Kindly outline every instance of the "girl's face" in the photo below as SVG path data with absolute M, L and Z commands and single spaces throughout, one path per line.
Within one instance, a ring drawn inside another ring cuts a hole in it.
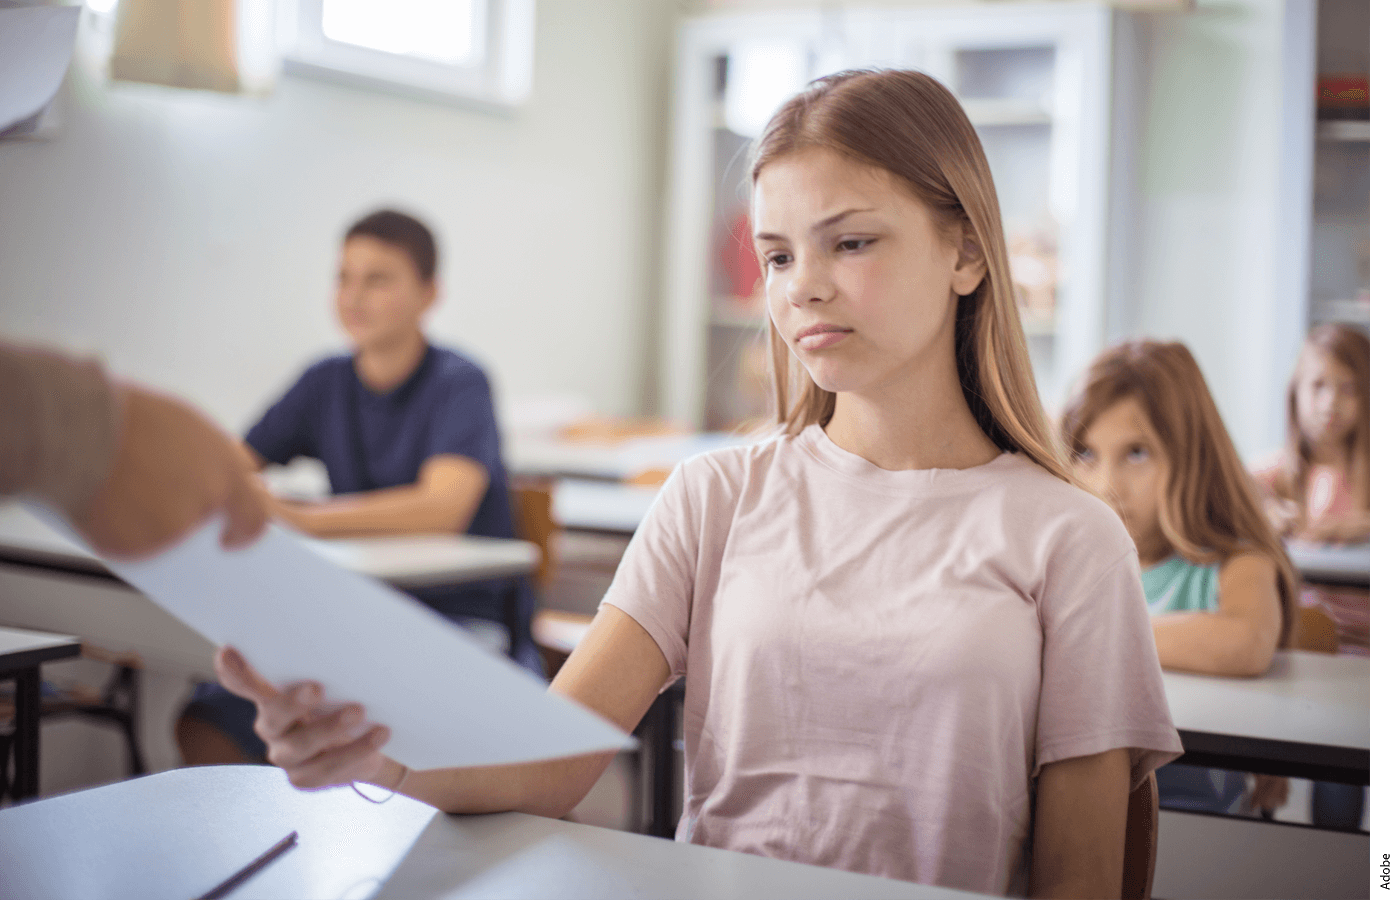
M 1073 463 L 1079 477 L 1118 512 L 1135 543 L 1142 564 L 1151 564 L 1165 558 L 1171 551 L 1159 522 L 1159 505 L 1168 475 L 1167 461 L 1161 442 L 1138 401 L 1127 397 L 1097 415 L 1083 434 L 1084 451 L 1075 456 Z
M 956 296 L 974 291 L 986 271 L 979 254 L 970 260 L 941 235 L 928 209 L 887 171 L 857 163 L 830 150 L 813 148 L 780 157 L 763 167 L 755 185 L 753 216 L 756 250 L 765 262 L 767 307 L 779 334 L 819 387 L 832 392 L 879 392 L 903 385 L 924 385 L 937 378 L 952 364 Z
M 1359 388 L 1352 373 L 1329 353 L 1310 345 L 1305 345 L 1299 362 L 1296 385 L 1296 408 L 1299 426 L 1303 436 L 1311 447 L 1343 445 L 1353 434 L 1359 422 L 1360 409 Z
M 436 296 L 436 283 L 422 279 L 409 253 L 403 248 L 367 235 L 355 235 L 343 244 L 336 299 L 336 310 L 342 326 L 357 349 L 371 349 L 381 346 L 391 346 L 410 338 L 420 329 L 420 323 Z

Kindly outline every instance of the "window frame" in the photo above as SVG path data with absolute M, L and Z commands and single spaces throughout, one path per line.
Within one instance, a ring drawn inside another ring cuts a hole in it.
M 464 64 L 454 64 L 348 44 L 326 38 L 322 28 L 322 0 L 285 0 L 279 29 L 286 37 L 283 44 L 283 69 L 289 74 L 313 77 L 355 86 L 504 113 L 514 110 L 527 101 L 532 89 L 535 0 L 465 0 L 476 5 L 475 19 L 486 23 L 474 60 Z

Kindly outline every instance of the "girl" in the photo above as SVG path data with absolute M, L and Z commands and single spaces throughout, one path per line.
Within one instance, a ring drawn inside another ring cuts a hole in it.
M 1145 341 L 1128 342 L 1101 353 L 1077 386 L 1062 415 L 1061 432 L 1079 477 L 1116 507 L 1136 545 L 1158 656 L 1164 668 L 1214 675 L 1249 676 L 1263 674 L 1291 629 L 1296 591 L 1292 565 L 1267 520 L 1193 357 L 1182 344 Z M 1160 773 L 1159 785 L 1164 805 L 1220 811 L 1233 810 L 1244 795 L 1245 775 L 1172 765 Z M 1253 802 L 1270 809 L 1282 802 L 1284 779 L 1258 778 Z
M 1288 443 L 1277 460 L 1255 472 L 1275 526 L 1285 537 L 1328 543 L 1363 543 L 1369 541 L 1369 340 L 1365 335 L 1337 323 L 1316 326 L 1307 337 L 1288 389 Z M 1369 656 L 1369 590 L 1334 586 L 1303 585 L 1300 605 L 1320 607 L 1337 626 L 1338 653 Z M 1365 790 L 1357 786 L 1317 782 L 1313 785 L 1311 806 L 1313 824 L 1339 828 L 1359 829 L 1363 818 Z
M 1286 537 L 1326 543 L 1366 543 L 1369 537 L 1369 338 L 1340 324 L 1326 324 L 1315 327 L 1308 335 L 1288 390 L 1288 444 L 1276 460 L 1256 472 L 1275 526 Z M 1321 606 L 1338 625 L 1339 652 L 1360 655 L 1369 654 L 1369 592 L 1333 588 L 1321 589 L 1305 587 L 1301 603 Z
M 1084 897 L 1120 895 L 1128 792 L 1180 749 L 1156 665 L 1130 538 L 1108 508 L 1069 483 L 1038 401 L 1012 295 L 1004 240 L 990 171 L 970 122 L 947 89 L 920 72 L 862 70 L 819 79 L 780 109 L 754 148 L 752 216 L 770 320 L 780 434 L 766 442 L 697 456 L 677 467 L 632 542 L 591 629 L 550 686 L 630 731 L 666 684 L 685 676 L 685 804 L 677 838 L 735 850 L 984 892 Z M 225 684 L 256 701 L 270 758 L 303 788 L 367 779 L 458 813 L 515 809 L 558 817 L 581 799 L 610 760 L 607 754 L 515 766 L 413 772 L 380 753 L 386 729 L 365 729 L 358 705 L 317 712 L 317 686 L 269 686 L 227 648 L 216 660 Z

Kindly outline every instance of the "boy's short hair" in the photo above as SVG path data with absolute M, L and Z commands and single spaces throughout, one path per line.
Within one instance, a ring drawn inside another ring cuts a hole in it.
M 389 209 L 384 209 L 369 214 L 355 222 L 346 232 L 344 242 L 356 236 L 369 236 L 402 249 L 409 254 L 420 277 L 425 282 L 430 281 L 435 277 L 437 257 L 435 241 L 431 232 L 421 221 L 404 213 Z

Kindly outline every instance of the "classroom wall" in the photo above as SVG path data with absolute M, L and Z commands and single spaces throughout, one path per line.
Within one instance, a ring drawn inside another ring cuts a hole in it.
M 1285 429 L 1284 392 L 1305 328 L 1312 155 L 1314 0 L 1199 0 L 1193 13 L 1138 15 L 1124 51 L 1136 54 L 1138 84 L 1130 86 L 1136 160 L 1129 184 L 1127 238 L 1118 235 L 1119 250 L 1127 250 L 1127 272 L 1115 310 L 1110 310 L 1110 338 L 1137 335 L 1184 341 L 1197 358 L 1239 450 L 1248 462 L 1280 445 Z
M 123 83 L 110 84 L 76 60 L 60 100 L 60 129 L 49 140 L 0 142 L 0 333 L 100 352 L 115 371 L 191 397 L 227 428 L 242 431 L 309 361 L 341 346 L 329 305 L 340 234 L 354 217 L 382 203 L 400 204 L 432 220 L 443 246 L 443 299 L 429 326 L 440 340 L 474 354 L 493 375 L 499 400 L 555 391 L 574 391 L 602 412 L 633 413 L 644 409 L 654 314 L 670 56 L 678 4 L 665 0 L 538 0 L 534 93 L 526 107 L 507 116 L 285 75 L 270 96 L 232 96 Z

